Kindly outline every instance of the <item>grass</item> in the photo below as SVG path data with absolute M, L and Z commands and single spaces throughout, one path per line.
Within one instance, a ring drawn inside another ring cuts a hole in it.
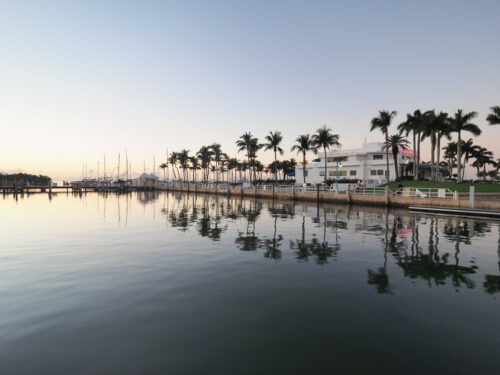
M 441 182 L 419 181 L 401 181 L 404 187 L 427 188 L 447 188 L 453 191 L 464 192 L 468 192 L 471 185 L 475 186 L 475 192 L 500 192 L 500 184 L 492 183 L 477 183 L 473 184 L 469 183 L 463 183 L 459 184 L 452 182 Z M 398 182 L 390 182 L 390 189 L 393 191 L 398 188 Z

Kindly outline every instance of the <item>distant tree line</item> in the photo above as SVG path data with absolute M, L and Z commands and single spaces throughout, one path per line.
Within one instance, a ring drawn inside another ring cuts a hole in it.
M 45 186 L 51 184 L 51 178 L 47 176 L 43 175 L 36 175 L 24 173 L 4 174 L 0 173 L 0 181 L 2 185 L 14 185 L 12 184 L 24 185 L 28 184 L 33 185 L 41 185 Z

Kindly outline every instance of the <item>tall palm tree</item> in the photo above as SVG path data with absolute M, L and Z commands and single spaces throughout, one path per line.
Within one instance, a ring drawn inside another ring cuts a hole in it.
M 217 143 L 214 143 L 209 147 L 212 152 L 214 163 L 215 161 L 215 166 L 216 180 L 218 183 L 219 177 L 219 166 L 223 157 L 224 157 L 224 154 L 221 149 L 221 145 Z
M 245 151 L 247 157 L 248 165 L 252 167 L 254 176 L 254 182 L 256 178 L 255 162 L 258 150 L 263 146 L 258 142 L 258 138 L 254 137 L 250 132 L 246 132 L 235 142 L 238 148 L 238 152 Z M 252 180 L 252 177 L 249 178 Z
M 417 135 L 419 128 L 419 123 L 416 119 L 418 115 L 416 115 L 418 110 L 413 113 L 413 115 L 408 113 L 406 121 L 403 122 L 398 125 L 398 130 L 400 134 L 406 133 L 405 134 L 407 137 L 412 132 L 413 140 L 413 164 L 412 168 L 414 181 L 418 179 L 417 164 L 416 151 L 417 153 Z
M 382 110 L 384 111 L 379 111 L 378 117 L 372 118 L 370 131 L 379 130 L 384 134 L 385 138 L 386 163 L 386 174 L 387 172 L 386 180 L 386 184 L 390 183 L 389 182 L 389 140 L 388 129 L 393 119 L 397 115 L 397 111 L 388 111 Z
M 488 121 L 490 125 L 499 125 L 500 123 L 500 106 L 494 106 L 490 108 L 492 112 L 487 116 L 487 121 Z
M 396 181 L 399 181 L 400 175 L 399 177 L 398 158 L 398 154 L 400 149 L 407 150 L 408 148 L 409 142 L 406 137 L 405 137 L 400 134 L 395 134 L 388 137 L 388 144 L 393 156 L 394 164 L 395 171 Z M 382 151 L 386 150 L 386 145 L 382 145 Z
M 441 147 L 441 140 L 443 137 L 448 140 L 451 140 L 451 133 L 452 131 L 448 115 L 449 114 L 441 112 L 444 116 L 439 119 L 440 123 L 438 132 L 436 135 L 437 139 L 436 146 L 436 177 L 439 177 L 440 173 L 440 169 Z
M 171 153 L 168 160 L 172 168 L 174 174 L 174 178 L 180 178 L 180 176 L 179 172 L 177 168 L 178 158 L 178 152 L 171 152 Z
M 186 171 L 189 167 L 189 150 L 182 149 L 178 154 L 178 161 L 180 166 L 183 171 L 183 180 L 187 180 Z
M 208 181 L 208 176 L 210 168 L 210 164 L 212 160 L 213 154 L 212 150 L 211 150 L 210 146 L 202 146 L 197 153 L 197 156 L 200 161 L 200 166 L 203 171 L 203 181 L 206 182 Z
M 459 109 L 450 120 L 450 124 L 452 132 L 456 132 L 458 136 L 457 145 L 457 181 L 458 183 L 462 182 L 462 172 L 461 174 L 462 167 L 461 162 L 462 152 L 462 148 L 461 133 L 465 131 L 470 133 L 476 136 L 481 134 L 480 128 L 475 124 L 470 121 L 477 117 L 477 112 L 472 112 L 464 113 L 462 109 Z
M 434 110 L 426 112 L 423 130 L 423 135 L 422 139 L 430 138 L 431 142 L 431 181 L 436 181 L 438 166 L 436 166 L 436 147 L 440 138 L 440 132 L 447 131 L 448 123 L 447 124 L 448 114 L 441 112 L 437 115 Z
M 312 142 L 316 153 L 318 148 L 322 148 L 324 152 L 324 182 L 326 183 L 328 177 L 327 170 L 327 157 L 326 153 L 329 148 L 333 146 L 341 147 L 339 140 L 340 136 L 332 133 L 330 128 L 327 128 L 325 124 L 323 127 L 319 128 L 316 132 L 312 137 Z
M 275 131 L 274 133 L 269 131 L 269 135 L 266 136 L 265 139 L 267 142 L 263 144 L 264 149 L 267 150 L 273 150 L 274 154 L 274 159 L 276 163 L 277 161 L 277 155 L 278 151 L 282 156 L 283 154 L 283 150 L 280 146 L 280 142 L 281 143 L 283 139 L 282 135 L 280 131 Z M 277 182 L 277 173 L 275 173 L 275 185 Z
M 314 147 L 313 141 L 309 134 L 304 134 L 306 135 L 301 135 L 296 138 L 296 142 L 297 143 L 292 146 L 291 151 L 297 151 L 297 154 L 302 152 L 303 159 L 302 163 L 303 169 L 303 179 L 304 185 L 306 182 L 306 153 L 312 151 L 313 151 Z

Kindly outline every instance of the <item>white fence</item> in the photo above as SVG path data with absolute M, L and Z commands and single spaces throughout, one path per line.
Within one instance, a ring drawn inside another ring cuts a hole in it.
M 430 198 L 455 199 L 455 193 L 449 189 L 429 188 L 401 188 L 393 192 L 385 187 L 360 188 L 353 184 L 339 184 L 338 192 L 334 183 L 332 186 L 322 185 L 308 185 L 300 186 L 291 184 L 285 185 L 232 185 L 225 183 L 206 183 L 168 182 L 165 187 L 179 188 L 186 190 L 194 191 L 198 189 L 207 189 L 221 193 L 244 191 L 270 192 L 301 193 L 318 193 L 343 194 L 348 190 L 353 195 L 382 196 L 388 195 L 390 197 L 406 197 L 427 199 Z

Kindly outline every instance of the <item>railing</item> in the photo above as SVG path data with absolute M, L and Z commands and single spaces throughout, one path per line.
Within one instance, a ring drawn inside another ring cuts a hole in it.
M 253 192 L 251 191 L 264 192 L 271 192 L 294 193 L 302 193 L 300 192 L 311 193 L 344 194 L 345 191 L 336 192 L 336 185 L 329 186 L 325 185 L 310 185 L 302 186 L 288 184 L 290 185 L 233 185 L 225 183 L 205 183 L 169 182 L 165 186 L 175 188 L 180 188 L 184 190 L 189 190 L 204 189 L 221 193 L 236 193 L 240 191 Z M 389 197 L 406 197 L 427 199 L 431 198 L 454 199 L 455 193 L 449 189 L 431 188 L 415 188 L 411 187 L 405 188 L 401 188 L 393 192 L 389 189 L 386 193 L 386 187 L 360 188 L 351 188 L 349 192 L 353 195 L 380 196 L 385 196 L 387 193 Z
M 384 187 L 375 187 L 371 188 L 357 188 L 352 192 L 356 195 L 362 195 L 381 196 L 385 196 L 386 194 L 386 188 Z M 391 197 L 392 193 L 389 189 L 389 192 L 388 192 Z
M 409 187 L 407 188 L 403 188 L 396 190 L 393 194 L 397 196 L 422 198 L 426 199 L 431 198 L 454 199 L 454 193 L 452 190 L 445 188 L 419 188 Z

